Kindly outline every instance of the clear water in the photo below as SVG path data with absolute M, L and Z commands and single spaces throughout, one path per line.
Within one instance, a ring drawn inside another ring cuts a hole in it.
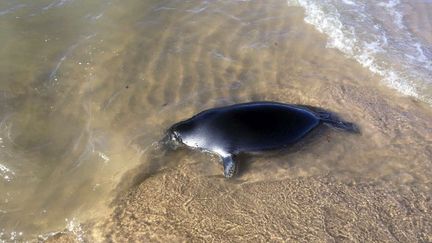
M 430 79 L 432 75 L 432 46 L 430 37 L 430 18 L 429 14 L 431 9 L 430 1 L 403 1 L 399 0 L 381 1 L 332 1 L 294 0 L 288 1 L 288 5 L 304 7 L 306 16 L 305 21 L 314 26 L 321 32 L 328 36 L 328 47 L 336 48 L 371 71 L 381 76 L 384 83 L 403 94 L 413 96 L 432 105 L 432 83 Z M 414 22 L 411 16 L 424 15 L 428 22 L 424 23 Z M 421 29 L 420 25 L 429 25 Z
M 241 179 L 253 181 L 280 178 L 325 174 L 338 168 L 341 175 L 388 180 L 397 183 L 417 183 L 422 186 L 430 183 L 430 160 L 432 84 L 430 79 L 432 72 L 432 1 L 307 1 L 151 1 L 55 0 L 19 1 L 5 0 L 0 3 L 0 158 L 0 240 L 31 239 L 66 229 L 81 235 L 80 223 L 110 215 L 110 200 L 124 189 L 125 173 L 137 167 L 150 175 L 165 167 L 175 168 L 184 154 L 168 157 L 156 146 L 166 127 L 203 109 L 215 106 L 254 100 L 273 100 L 290 103 L 302 103 L 329 108 L 360 124 L 365 131 L 361 139 L 337 134 L 327 143 L 323 137 L 301 152 L 277 158 L 274 166 L 254 164 Z M 214 157 L 196 170 L 217 176 L 222 173 Z M 207 159 L 195 153 L 186 159 L 193 163 Z M 351 164 L 336 162 L 349 157 Z M 288 158 L 292 163 L 282 163 Z M 399 149 L 410 146 L 410 150 Z

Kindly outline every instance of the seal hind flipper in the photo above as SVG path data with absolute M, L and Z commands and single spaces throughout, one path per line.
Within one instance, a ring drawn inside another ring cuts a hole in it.
M 224 169 L 224 175 L 226 178 L 230 178 L 234 176 L 237 172 L 237 164 L 233 159 L 232 155 L 228 155 L 223 157 L 222 157 Z
M 353 123 L 343 121 L 335 114 L 322 108 L 317 107 L 308 105 L 301 105 L 297 104 L 296 106 L 304 108 L 310 111 L 316 115 L 318 119 L 319 119 L 325 124 L 333 128 L 353 133 L 360 133 L 360 130 L 358 126 Z
M 331 113 L 330 112 L 322 111 L 318 111 L 320 112 L 315 112 L 315 113 L 321 121 L 325 124 L 329 126 L 340 130 L 347 131 L 353 133 L 360 133 L 360 129 L 354 123 L 346 122 L 342 120 L 341 120 Z

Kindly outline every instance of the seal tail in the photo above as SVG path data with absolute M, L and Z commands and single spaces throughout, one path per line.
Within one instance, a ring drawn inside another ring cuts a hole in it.
M 321 121 L 325 124 L 331 127 L 341 130 L 353 133 L 360 133 L 360 130 L 358 126 L 353 123 L 349 122 L 342 121 L 342 120 L 336 117 L 331 113 L 326 111 L 315 111 L 316 114 Z

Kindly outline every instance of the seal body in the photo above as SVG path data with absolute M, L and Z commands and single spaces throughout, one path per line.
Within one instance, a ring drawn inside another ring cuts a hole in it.
M 252 102 L 211 109 L 202 112 L 184 121 L 175 124 L 168 130 L 167 135 L 172 142 L 183 144 L 189 147 L 213 153 L 219 155 L 222 159 L 224 166 L 224 176 L 231 177 L 237 172 L 237 165 L 232 157 L 238 154 L 259 152 L 284 148 L 296 142 L 302 138 L 321 123 L 326 123 L 341 129 L 351 131 L 356 130 L 353 124 L 340 121 L 331 118 L 331 113 L 322 110 L 317 112 L 303 106 L 286 104 L 273 102 Z

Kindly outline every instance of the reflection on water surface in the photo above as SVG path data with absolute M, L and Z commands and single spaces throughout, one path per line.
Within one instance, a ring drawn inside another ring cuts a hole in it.
M 303 8 L 290 6 L 284 1 L 108 1 L 59 0 L 17 1 L 7 0 L 0 3 L 0 160 L 0 219 L 1 239 L 21 239 L 67 228 L 80 235 L 79 223 L 110 214 L 109 203 L 122 187 L 117 187 L 120 180 L 127 186 L 129 179 L 122 177 L 127 170 L 131 178 L 138 174 L 138 182 L 167 168 L 196 164 L 195 177 L 221 175 L 221 169 L 216 159 L 196 153 L 167 154 L 156 144 L 168 126 L 201 110 L 215 106 L 255 100 L 271 100 L 320 106 L 336 111 L 349 120 L 357 121 L 365 133 L 359 138 L 325 130 L 305 147 L 296 152 L 265 158 L 251 159 L 251 164 L 240 179 L 249 182 L 286 179 L 333 173 L 340 178 L 378 178 L 389 182 L 427 184 L 430 156 L 430 108 L 422 103 L 416 104 L 381 85 L 379 77 L 359 65 L 357 56 L 364 54 L 359 46 L 351 46 L 356 52 L 352 56 L 343 50 L 325 48 L 328 41 L 338 41 L 311 20 L 313 2 L 298 1 Z M 421 48 L 426 61 L 430 61 L 430 36 L 416 31 L 416 26 L 430 26 L 427 10 L 418 12 L 423 18 L 413 16 L 413 9 L 431 9 L 430 4 L 417 5 L 402 3 L 396 8 L 403 14 L 406 34 L 421 41 Z M 375 56 L 379 62 L 414 49 L 403 46 L 388 56 Z M 418 86 L 422 97 L 430 97 L 430 87 L 420 79 Z M 348 16 L 341 15 L 340 21 L 350 27 L 363 29 Z M 392 63 L 391 68 L 404 64 L 401 74 L 412 66 L 405 63 Z M 352 9 L 341 3 L 334 8 L 340 12 Z M 368 17 L 377 12 L 361 8 Z M 369 43 L 367 39 L 359 39 L 357 45 Z

